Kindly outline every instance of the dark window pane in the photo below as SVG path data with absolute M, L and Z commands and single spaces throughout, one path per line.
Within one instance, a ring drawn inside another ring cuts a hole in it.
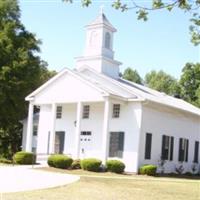
M 197 163 L 198 163 L 199 149 L 199 142 L 197 141 L 195 141 L 194 154 L 194 162 Z
M 151 150 L 152 138 L 152 134 L 150 133 L 146 133 L 146 137 L 145 152 L 145 159 L 151 159 Z
M 119 118 L 120 114 L 120 104 L 114 104 L 113 107 L 113 112 L 112 117 L 115 118 Z
M 186 148 L 184 152 L 185 152 L 186 155 L 185 155 L 185 161 L 188 162 L 189 140 L 186 139 L 185 141 L 186 141 Z M 186 152 L 185 151 L 186 151 Z
M 84 105 L 83 108 L 83 113 L 82 118 L 85 119 L 89 118 L 90 106 L 88 105 Z
M 182 162 L 184 159 L 184 150 L 182 149 L 183 147 L 183 142 L 184 142 L 182 138 L 180 138 L 179 141 L 179 157 L 178 161 Z
M 174 142 L 174 137 L 171 137 L 170 148 L 170 158 L 171 162 L 173 160 L 173 156 Z
M 110 140 L 109 153 L 109 157 L 121 157 L 123 156 L 124 142 L 124 133 L 122 132 L 111 132 L 110 135 Z
M 57 119 L 61 119 L 62 117 L 62 106 L 57 106 L 56 113 L 56 117 Z
M 169 136 L 163 135 L 162 140 L 162 159 L 164 160 L 168 160 L 169 148 L 169 144 L 166 143 L 169 143 Z

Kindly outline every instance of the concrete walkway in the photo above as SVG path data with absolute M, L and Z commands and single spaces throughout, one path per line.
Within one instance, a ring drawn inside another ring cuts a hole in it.
M 76 175 L 71 175 L 58 173 L 42 171 L 38 169 L 32 169 L 32 166 L 0 166 L 0 193 L 4 193 L 17 192 L 35 190 L 49 188 L 61 186 L 77 181 L 81 178 L 80 177 Z

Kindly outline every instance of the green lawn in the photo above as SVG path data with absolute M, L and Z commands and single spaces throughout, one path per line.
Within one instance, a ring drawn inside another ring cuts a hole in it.
M 200 200 L 200 180 L 175 179 L 171 178 L 154 178 L 142 176 L 115 175 L 108 173 L 94 173 L 78 171 L 74 170 L 75 171 L 68 171 L 68 172 L 82 175 L 81 176 L 81 180 L 77 182 L 69 185 L 57 188 L 28 192 L 8 194 L 3 194 L 3 200 L 69 200 L 163 200 Z M 55 170 L 66 174 L 66 170 Z M 48 170 L 54 170 L 53 168 Z

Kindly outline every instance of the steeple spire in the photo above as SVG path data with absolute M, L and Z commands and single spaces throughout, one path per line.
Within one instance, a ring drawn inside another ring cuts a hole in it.
M 86 26 L 86 44 L 84 53 L 82 57 L 77 57 L 76 60 L 76 68 L 79 68 L 83 66 L 89 66 L 89 67 L 94 69 L 100 73 L 103 73 L 109 76 L 114 78 L 118 78 L 119 74 L 119 66 L 121 63 L 115 60 L 114 59 L 113 43 L 114 33 L 117 31 L 108 20 L 103 12 L 103 6 L 104 8 L 103 4 L 100 8 L 100 12 L 96 19 L 92 21 L 89 25 Z
M 104 11 L 103 13 L 104 5 L 101 5 L 100 8 L 100 14 L 103 15 Z

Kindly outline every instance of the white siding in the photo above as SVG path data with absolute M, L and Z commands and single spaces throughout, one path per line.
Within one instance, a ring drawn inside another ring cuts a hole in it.
M 47 154 L 48 150 L 48 136 L 50 129 L 51 125 L 48 123 L 50 123 L 51 115 L 51 106 L 49 105 L 44 105 L 40 106 L 40 112 L 39 123 L 38 130 L 37 147 L 37 153 L 40 154 Z
M 137 171 L 138 163 L 138 149 L 139 137 L 141 122 L 141 107 L 139 103 L 128 103 L 124 104 L 121 104 L 120 117 L 118 118 L 112 118 L 112 103 L 110 109 L 110 115 L 109 132 L 116 132 L 120 131 L 125 133 L 124 150 L 122 161 L 126 163 L 126 171 L 135 172 Z M 90 112 L 89 119 L 81 119 L 81 131 L 92 131 L 91 141 L 81 142 L 80 149 L 80 157 L 82 158 L 93 157 L 101 159 L 103 158 L 102 135 L 103 124 L 104 110 L 104 103 L 89 103 L 84 105 L 90 105 Z M 65 131 L 65 144 L 64 153 L 70 155 L 74 158 L 75 152 L 75 127 L 74 123 L 76 119 L 76 104 L 58 104 L 63 106 L 62 119 L 56 119 L 55 131 Z M 49 121 L 51 114 L 51 106 L 41 106 L 40 113 L 38 135 L 38 140 L 37 153 L 43 154 L 47 154 L 48 138 L 48 134 L 50 126 Z M 84 149 L 84 153 L 82 153 L 82 149 Z M 116 158 L 109 158 L 112 159 L 118 159 Z
M 65 73 L 65 74 L 61 76 L 61 77 L 51 84 L 50 85 L 35 96 L 34 104 L 42 104 L 61 103 L 66 103 L 82 101 L 102 101 L 103 99 L 100 92 L 99 92 L 95 89 L 92 87 L 86 84 L 82 81 L 76 78 L 71 75 Z
M 139 141 L 139 137 L 141 125 L 141 104 L 139 103 L 126 103 L 128 104 L 121 105 L 121 107 L 120 118 L 111 118 L 111 120 L 109 128 L 110 132 L 115 131 L 121 131 L 125 133 L 125 137 L 124 150 L 122 161 L 126 164 L 126 169 L 124 170 L 131 172 L 137 172 L 138 164 L 138 151 L 139 145 L 138 147 Z M 112 110 L 111 112 L 111 117 L 112 115 Z
M 200 141 L 200 127 L 198 118 L 186 113 L 177 112 L 176 110 L 172 110 L 162 107 L 160 109 L 158 104 L 156 107 L 148 106 L 149 105 L 143 106 L 142 121 L 142 127 L 140 143 L 139 160 L 139 165 L 148 164 L 153 164 L 157 165 L 161 155 L 162 135 L 174 136 L 174 142 L 173 161 L 167 161 L 165 165 L 165 172 L 174 172 L 176 166 L 180 164 L 178 161 L 179 145 L 179 138 L 185 138 L 189 139 L 189 143 L 188 162 L 183 163 L 185 171 L 191 171 L 191 168 L 194 156 L 194 145 L 195 141 Z M 145 136 L 147 132 L 152 134 L 152 141 L 151 160 L 144 160 L 145 148 Z

